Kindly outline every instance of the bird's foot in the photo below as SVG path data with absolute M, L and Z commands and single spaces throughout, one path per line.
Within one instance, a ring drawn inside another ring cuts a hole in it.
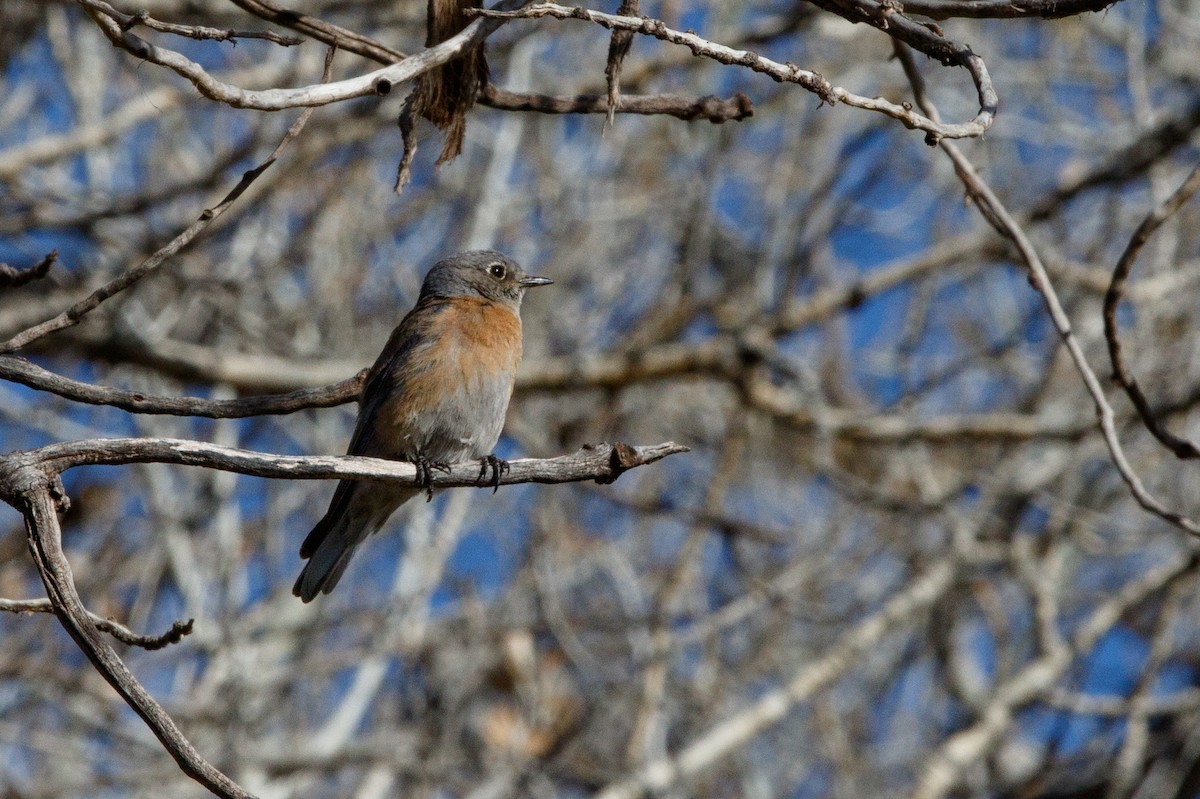
M 425 489 L 427 502 L 431 501 L 433 497 L 432 474 L 434 470 L 449 474 L 452 470 L 448 463 L 429 460 L 419 454 L 413 462 L 416 467 L 418 484 Z
M 481 467 L 479 475 L 476 482 L 481 485 L 492 485 L 494 494 L 496 493 L 500 484 L 501 475 L 506 474 L 510 471 L 510 467 L 509 463 L 493 454 L 490 454 L 481 459 Z M 491 478 L 489 482 L 484 482 L 484 478 L 490 468 L 491 472 Z

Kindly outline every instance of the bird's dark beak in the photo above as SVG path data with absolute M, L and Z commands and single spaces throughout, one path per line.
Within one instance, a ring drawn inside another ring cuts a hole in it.
M 528 276 L 521 279 L 519 283 L 521 286 L 527 288 L 548 285 L 554 283 L 550 278 L 539 276 Z

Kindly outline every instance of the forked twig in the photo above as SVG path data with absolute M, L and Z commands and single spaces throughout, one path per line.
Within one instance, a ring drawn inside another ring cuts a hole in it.
M 112 619 L 102 617 L 87 610 L 88 617 L 98 629 L 129 645 L 153 651 L 177 643 L 192 632 L 194 619 L 173 622 L 171 628 L 164 633 L 156 636 L 137 633 L 125 625 Z M 45 613 L 52 614 L 56 612 L 50 599 L 35 599 L 15 600 L 0 598 L 0 611 L 18 614 L 33 613 Z
M 78 596 L 70 567 L 62 550 L 61 533 L 49 482 L 44 475 L 41 483 L 29 487 L 22 497 L 29 547 L 53 608 L 61 623 L 102 676 L 144 721 L 184 772 L 214 794 L 225 799 L 253 799 L 252 795 L 208 762 L 190 743 L 167 713 L 142 686 L 106 640 Z

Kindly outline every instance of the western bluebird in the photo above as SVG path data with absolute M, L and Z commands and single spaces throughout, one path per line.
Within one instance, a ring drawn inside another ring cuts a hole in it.
M 491 453 L 500 435 L 522 351 L 522 334 L 519 308 L 526 289 L 551 283 L 551 279 L 527 275 L 514 261 L 496 251 L 484 250 L 461 253 L 437 262 L 426 275 L 416 305 L 397 326 L 368 375 L 359 402 L 359 415 L 347 454 L 411 461 L 416 464 L 425 489 L 364 481 L 340 480 L 328 510 L 304 540 L 299 555 L 309 560 L 292 589 L 305 603 L 335 588 L 357 545 L 379 529 L 399 506 L 424 490 L 431 498 L 430 469 L 448 470 L 449 464 L 481 458 L 481 480 L 490 466 L 494 485 L 507 465 Z

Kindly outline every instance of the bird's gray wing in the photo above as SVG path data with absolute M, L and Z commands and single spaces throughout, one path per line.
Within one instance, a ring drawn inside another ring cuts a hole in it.
M 292 592 L 307 602 L 321 592 L 327 593 L 336 585 L 355 547 L 380 527 L 397 507 L 418 493 L 420 489 L 350 480 L 340 480 L 327 512 L 308 534 L 301 545 L 300 556 L 309 560 L 296 582 Z M 396 451 L 377 438 L 377 418 L 381 407 L 389 398 L 405 392 L 403 364 L 421 347 L 429 342 L 427 331 L 430 320 L 440 311 L 442 299 L 431 297 L 421 301 L 398 325 L 369 373 L 360 397 L 360 406 L 356 427 L 346 454 L 379 457 L 402 458 L 413 454 Z

